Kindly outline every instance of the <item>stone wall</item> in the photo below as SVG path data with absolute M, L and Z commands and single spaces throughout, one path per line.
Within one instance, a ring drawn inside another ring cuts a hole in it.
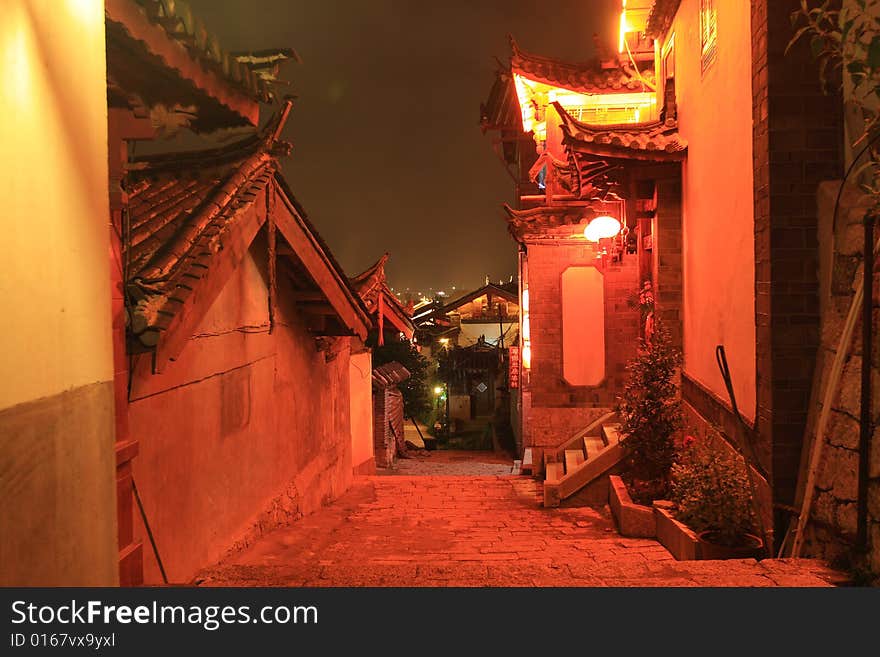
M 841 379 L 837 387 L 822 450 L 822 457 L 817 474 L 811 521 L 807 531 L 805 553 L 832 559 L 844 556 L 853 544 L 857 530 L 858 464 L 861 370 L 862 365 L 861 308 L 851 343 L 845 350 L 846 359 Z M 867 201 L 854 190 L 849 188 L 843 195 L 834 236 L 834 251 L 823 249 L 820 265 L 822 328 L 810 420 L 810 438 L 815 441 L 816 422 L 821 411 L 824 393 L 857 282 L 863 277 L 863 217 Z M 874 571 L 880 572 L 880 427 L 880 296 L 880 272 L 875 272 L 873 291 L 874 316 L 873 391 L 873 432 L 870 457 L 869 504 L 871 563 Z M 824 183 L 819 189 L 820 225 L 820 243 L 830 247 L 833 210 L 839 183 Z M 875 230 L 875 241 L 880 232 Z

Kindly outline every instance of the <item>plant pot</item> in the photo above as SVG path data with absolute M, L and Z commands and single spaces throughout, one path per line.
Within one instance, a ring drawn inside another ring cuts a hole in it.
M 713 540 L 717 532 L 709 530 L 698 533 L 698 537 L 700 545 L 700 555 L 702 559 L 712 560 L 758 558 L 763 555 L 763 540 L 759 537 L 752 534 L 745 534 L 743 538 L 744 542 L 742 545 L 734 546 L 721 545 Z

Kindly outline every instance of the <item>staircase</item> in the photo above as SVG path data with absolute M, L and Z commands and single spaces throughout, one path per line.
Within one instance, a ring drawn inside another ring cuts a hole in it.
M 620 427 L 615 413 L 610 413 L 600 418 L 568 440 L 556 452 L 550 451 L 544 453 L 544 507 L 558 507 L 562 501 L 573 496 L 589 485 L 607 479 L 607 475 L 622 459 L 625 453 L 624 444 L 625 435 L 620 433 Z M 600 483 L 597 487 L 600 492 L 607 492 L 607 486 Z

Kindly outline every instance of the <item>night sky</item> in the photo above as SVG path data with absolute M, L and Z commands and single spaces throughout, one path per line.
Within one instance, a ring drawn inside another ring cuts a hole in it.
M 479 106 L 489 95 L 498 59 L 509 60 L 508 32 L 526 50 L 579 62 L 594 57 L 593 34 L 598 32 L 609 48 L 613 47 L 620 0 L 445 0 L 348 0 L 340 2 L 307 0 L 189 0 L 193 10 L 229 51 L 292 46 L 304 61 L 285 65 L 282 76 L 291 82 L 290 93 L 298 95 L 284 138 L 294 143 L 293 155 L 284 162 L 284 172 L 293 190 L 349 277 L 361 272 L 386 251 L 392 253 L 387 269 L 390 284 L 399 290 L 473 289 L 483 284 L 485 276 L 505 281 L 516 272 L 516 245 L 507 233 L 500 204 L 513 201 L 513 184 L 479 127 Z

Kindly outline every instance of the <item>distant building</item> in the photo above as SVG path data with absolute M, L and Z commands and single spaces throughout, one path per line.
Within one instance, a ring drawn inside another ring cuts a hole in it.
M 464 421 L 494 417 L 498 412 L 507 418 L 509 402 L 507 374 L 508 347 L 518 344 L 519 328 L 518 283 L 489 284 L 446 303 L 436 302 L 417 309 L 413 321 L 416 327 L 416 340 L 424 355 L 442 360 L 445 370 L 440 375 L 447 387 L 443 394 L 449 394 L 449 418 Z

